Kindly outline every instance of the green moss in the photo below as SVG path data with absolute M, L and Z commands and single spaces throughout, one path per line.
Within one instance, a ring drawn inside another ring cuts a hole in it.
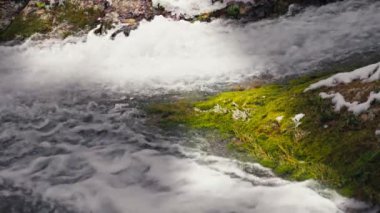
M 197 21 L 204 22 L 210 22 L 211 20 L 211 13 L 205 13 L 195 16 L 195 20 Z
M 380 147 L 374 133 L 380 120 L 378 115 L 373 121 L 363 122 L 357 117 L 348 112 L 337 113 L 333 111 L 330 100 L 324 100 L 319 97 L 319 91 L 303 92 L 307 86 L 321 78 L 321 76 L 312 76 L 297 79 L 286 83 L 268 85 L 250 90 L 225 92 L 203 101 L 188 102 L 184 101 L 167 104 L 157 104 L 150 107 L 150 113 L 163 115 L 160 121 L 171 125 L 183 123 L 192 128 L 205 129 L 217 129 L 223 137 L 232 139 L 227 149 L 243 154 L 265 166 L 272 168 L 278 174 L 293 180 L 317 179 L 323 184 L 335 188 L 344 195 L 364 199 L 369 199 L 376 202 L 380 202 Z M 232 114 L 235 109 L 248 112 L 249 120 L 234 120 Z M 291 118 L 298 113 L 305 113 L 301 126 L 296 127 Z M 215 106 L 219 106 L 229 112 L 215 111 Z M 278 116 L 283 116 L 282 122 L 276 120 Z
M 44 20 L 40 19 L 37 15 L 31 16 L 27 16 L 25 17 L 21 15 L 18 15 L 12 22 L 5 30 L 0 33 L 0 41 L 6 41 L 11 40 L 19 36 L 22 38 L 26 38 L 36 33 L 45 33 L 51 30 L 51 22 L 48 20 Z
M 85 8 L 87 9 L 80 8 L 66 1 L 65 5 L 53 8 L 52 10 L 44 10 L 45 13 L 50 15 L 45 16 L 50 18 L 43 19 L 37 15 L 25 15 L 21 14 L 16 17 L 12 22 L 9 27 L 0 33 L 0 41 L 6 41 L 14 39 L 18 36 L 22 38 L 26 38 L 36 33 L 44 34 L 50 32 L 53 28 L 53 27 L 63 23 L 68 23 L 69 27 L 68 31 L 65 31 L 63 37 L 73 34 L 83 29 L 89 29 L 95 27 L 97 23 L 97 19 L 101 16 L 101 11 L 93 8 Z M 36 2 L 38 8 L 43 8 L 46 6 L 41 2 Z
M 240 13 L 240 9 L 239 5 L 235 4 L 231 4 L 233 5 L 229 5 L 226 9 L 226 15 L 231 18 L 239 18 Z
M 76 32 L 86 27 L 92 28 L 96 26 L 98 23 L 98 19 L 101 15 L 101 11 L 93 8 L 80 8 L 75 5 L 70 3 L 67 3 L 63 6 L 61 6 L 57 8 L 53 11 L 58 22 L 61 23 L 67 22 L 71 27 L 71 32 Z
M 46 4 L 43 2 L 36 2 L 36 6 L 39 8 L 41 8 L 41 9 L 46 7 Z

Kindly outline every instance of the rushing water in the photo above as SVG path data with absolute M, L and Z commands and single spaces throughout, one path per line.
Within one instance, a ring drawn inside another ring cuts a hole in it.
M 156 128 L 147 126 L 141 106 L 145 101 L 173 91 L 196 90 L 209 90 L 217 84 L 236 82 L 254 75 L 269 74 L 279 76 L 309 71 L 326 62 L 342 60 L 354 53 L 366 55 L 380 49 L 380 2 L 367 0 L 359 1 L 350 0 L 318 8 L 312 8 L 297 16 L 243 25 L 218 21 L 211 23 L 196 23 L 176 22 L 157 17 L 151 22 L 144 23 L 127 38 L 119 36 L 114 40 L 89 34 L 85 41 L 52 41 L 36 42 L 30 41 L 18 46 L 0 48 L 0 212 L 91 212 L 95 213 L 200 212 L 204 213 L 251 212 L 342 212 L 346 211 L 369 212 L 367 204 L 344 198 L 310 180 L 300 183 L 288 182 L 273 175 L 271 171 L 256 164 L 251 164 L 214 156 L 183 144 L 193 144 L 197 147 L 206 144 L 203 138 L 187 138 L 179 136 L 168 136 Z

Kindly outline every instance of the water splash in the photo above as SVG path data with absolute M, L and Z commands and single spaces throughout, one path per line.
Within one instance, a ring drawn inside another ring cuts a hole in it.
M 209 23 L 190 23 L 183 21 L 171 21 L 159 16 L 150 22 L 145 22 L 127 38 L 121 35 L 114 40 L 108 40 L 109 36 L 99 37 L 90 33 L 85 42 L 46 42 L 42 45 L 37 45 L 32 41 L 19 46 L 7 47 L 0 47 L 0 73 L 10 73 L 8 76 L 2 74 L 2 86 L 9 82 L 17 82 L 22 85 L 39 85 L 54 86 L 75 83 L 98 83 L 110 86 L 118 85 L 128 90 L 154 90 L 158 88 L 188 90 L 198 89 L 219 83 L 235 82 L 265 73 L 278 77 L 311 71 L 326 62 L 339 61 L 354 54 L 364 54 L 378 51 L 380 47 L 380 13 L 380 2 L 368 0 L 360 1 L 349 0 L 316 8 L 310 8 L 303 13 L 293 17 L 262 21 L 245 25 L 238 25 L 220 20 Z

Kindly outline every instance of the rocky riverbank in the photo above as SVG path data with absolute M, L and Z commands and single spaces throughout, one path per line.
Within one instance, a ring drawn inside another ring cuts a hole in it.
M 151 2 L 143 0 L 129 1 L 113 1 L 112 4 L 107 0 L 92 1 L 70 0 L 64 1 L 52 1 L 30 0 L 31 1 L 18 3 L 21 5 L 25 4 L 20 12 L 15 12 L 9 13 L 3 11 L 2 19 L 7 20 L 3 25 L 3 29 L 0 34 L 0 40 L 5 41 L 16 39 L 24 39 L 36 34 L 38 38 L 42 39 L 47 38 L 64 38 L 70 35 L 82 35 L 99 25 L 103 26 L 98 33 L 103 33 L 106 28 L 110 28 L 115 23 L 123 23 L 134 27 L 138 21 L 145 19 L 150 20 L 153 16 L 153 10 Z M 5 8 L 11 7 L 11 0 Z
M 165 2 L 158 0 L 153 1 L 149 0 L 133 0 L 129 1 L 115 0 L 17 0 L 11 0 L 0 2 L 1 11 L 0 36 L 0 41 L 21 40 L 28 38 L 34 34 L 37 39 L 54 38 L 65 38 L 70 35 L 81 35 L 86 33 L 97 26 L 100 26 L 96 33 L 103 34 L 115 24 L 120 24 L 124 25 L 114 33 L 124 32 L 125 35 L 129 35 L 130 31 L 136 29 L 140 20 L 151 20 L 155 15 L 160 15 L 177 20 L 196 21 L 210 21 L 217 18 L 235 19 L 244 22 L 248 22 L 270 17 L 274 17 L 282 14 L 293 15 L 302 10 L 305 6 L 325 4 L 336 0 L 257 0 L 235 1 L 214 1 L 206 2 L 210 8 L 216 9 L 205 12 L 200 10 L 197 12 L 198 2 L 191 2 L 190 6 L 195 12 L 191 14 L 182 13 L 167 9 L 163 6 Z

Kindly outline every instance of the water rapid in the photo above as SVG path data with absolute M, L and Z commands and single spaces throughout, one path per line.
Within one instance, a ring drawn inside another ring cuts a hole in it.
M 209 23 L 191 23 L 156 17 L 152 22 L 145 22 L 128 37 L 119 36 L 111 41 L 108 35 L 96 36 L 91 33 L 84 38 L 63 40 L 29 41 L 16 46 L 0 46 L 0 212 L 16 213 L 22 212 L 129 213 L 200 212 L 204 213 L 287 212 L 371 212 L 367 204 L 343 197 L 311 180 L 304 182 L 290 182 L 277 177 L 269 170 L 259 165 L 211 155 L 197 147 L 207 143 L 204 138 L 167 135 L 160 130 L 146 124 L 146 114 L 140 108 L 146 101 L 174 92 L 214 90 L 216 85 L 238 82 L 251 77 L 269 74 L 274 78 L 312 71 L 326 63 L 343 60 L 354 54 L 364 55 L 376 52 L 380 49 L 380 2 L 367 0 L 349 0 L 317 8 L 311 8 L 293 17 L 274 19 L 244 25 L 220 20 Z M 192 149 L 186 144 L 193 144 Z

